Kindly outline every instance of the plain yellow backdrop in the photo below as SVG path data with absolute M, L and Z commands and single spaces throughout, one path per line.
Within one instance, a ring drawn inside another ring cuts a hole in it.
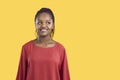
M 55 29 L 56 27 L 54 39 L 58 41 L 64 45 L 67 51 L 71 80 L 120 80 L 120 1 L 118 0 L 2 0 L 4 1 L 0 1 L 0 53 L 0 80 L 15 80 L 18 67 L 19 60 L 21 48 L 22 45 L 28 41 L 35 38 L 35 34 L 34 17 L 36 12 L 42 7 L 47 7 L 52 9 L 55 15 Z

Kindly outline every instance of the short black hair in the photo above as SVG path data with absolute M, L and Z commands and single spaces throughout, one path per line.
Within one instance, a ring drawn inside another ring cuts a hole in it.
M 35 16 L 35 17 L 34 21 L 36 22 L 37 17 L 42 13 L 48 13 L 51 17 L 53 21 L 54 27 L 52 31 L 51 36 L 52 38 L 54 36 L 55 26 L 55 18 L 53 13 L 51 9 L 49 8 L 40 8 L 42 9 L 38 10 Z

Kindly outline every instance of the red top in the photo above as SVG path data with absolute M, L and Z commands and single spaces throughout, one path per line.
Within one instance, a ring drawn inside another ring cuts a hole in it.
M 69 68 L 68 67 L 67 57 L 65 49 L 61 44 L 57 42 L 55 46 L 53 47 L 45 48 L 36 46 L 33 42 L 33 40 L 30 41 L 26 43 L 22 46 L 21 54 L 19 64 L 18 70 L 16 78 L 16 80 L 70 80 Z

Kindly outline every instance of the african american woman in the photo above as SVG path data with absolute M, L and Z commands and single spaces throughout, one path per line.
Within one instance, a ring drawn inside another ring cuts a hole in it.
M 67 58 L 66 51 L 63 45 L 57 41 L 53 40 L 52 38 L 54 34 L 55 26 L 55 20 L 54 15 L 51 9 L 47 8 L 42 8 L 36 13 L 35 18 L 35 27 L 37 35 L 36 39 L 31 40 L 27 42 L 23 45 L 22 46 L 21 54 L 19 63 L 18 70 L 16 77 L 16 80 L 70 80 L 70 76 L 68 64 Z

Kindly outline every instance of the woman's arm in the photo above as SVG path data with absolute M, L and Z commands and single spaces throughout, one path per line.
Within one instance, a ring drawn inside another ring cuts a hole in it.
M 27 57 L 26 53 L 25 48 L 26 47 L 22 46 L 21 54 L 19 62 L 18 70 L 16 78 L 16 80 L 26 80 L 27 70 Z
M 64 50 L 62 58 L 62 60 L 60 72 L 60 80 L 70 80 L 70 76 L 68 64 L 66 51 Z

